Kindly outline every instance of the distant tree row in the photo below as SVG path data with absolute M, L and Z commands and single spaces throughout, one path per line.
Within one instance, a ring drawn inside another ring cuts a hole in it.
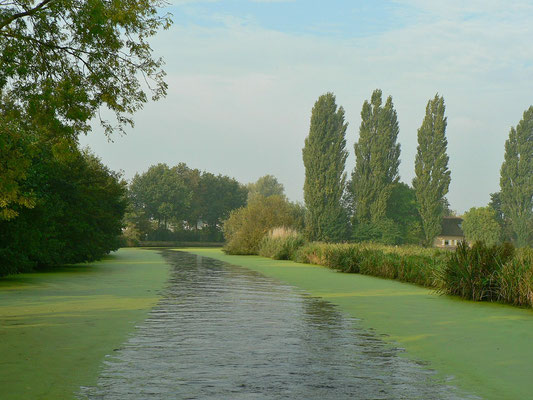
M 307 209 L 306 232 L 310 240 L 338 241 L 354 239 L 358 241 L 375 240 L 390 244 L 413 243 L 430 244 L 439 231 L 441 218 L 447 211 L 446 195 L 450 181 L 450 174 L 446 152 L 447 143 L 445 135 L 446 124 L 444 100 L 438 95 L 428 102 L 425 118 L 418 132 L 418 143 L 413 188 L 399 182 L 400 145 L 397 141 L 399 130 L 397 115 L 390 95 L 383 105 L 381 90 L 374 90 L 370 101 L 365 101 L 362 108 L 359 138 L 354 147 L 356 164 L 349 181 L 345 178 L 345 161 L 348 154 L 345 148 L 347 125 L 344 121 L 344 109 L 335 104 L 335 97 L 331 92 L 319 97 L 313 108 L 309 133 L 303 149 L 303 158 L 306 174 L 304 189 L 304 198 Z
M 128 189 L 130 205 L 126 218 L 126 236 L 133 244 L 140 240 L 149 240 L 222 241 L 221 221 L 229 216 L 230 211 L 245 205 L 249 194 L 248 189 L 233 178 L 189 168 L 186 164 L 181 163 L 171 168 L 165 164 L 159 164 L 152 166 L 144 173 L 135 175 L 130 184 Z

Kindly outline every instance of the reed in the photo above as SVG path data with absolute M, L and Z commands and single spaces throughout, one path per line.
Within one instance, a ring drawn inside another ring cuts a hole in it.
M 457 248 L 455 252 L 450 254 L 445 267 L 442 272 L 442 278 L 443 284 L 440 289 L 442 293 L 454 295 L 473 300 L 480 301 L 494 301 L 501 300 L 501 285 L 502 279 L 506 279 L 502 274 L 506 263 L 512 262 L 514 254 L 514 247 L 507 243 L 499 245 L 488 246 L 481 242 L 476 242 L 470 247 L 463 241 Z M 513 272 L 509 269 L 506 270 L 509 278 Z
M 278 227 L 271 230 L 264 236 L 259 245 L 259 255 L 276 259 L 290 260 L 294 259 L 296 251 L 305 244 L 305 240 L 303 236 L 294 229 L 283 227 Z
M 459 296 L 463 298 L 478 301 L 496 301 L 520 306 L 533 307 L 533 249 L 516 249 L 510 244 L 504 244 L 489 246 L 481 242 L 476 243 L 470 247 L 465 243 L 460 244 L 455 252 L 414 246 L 390 246 L 373 243 L 338 243 L 306 242 L 298 232 L 285 228 L 274 228 L 263 238 L 259 251 L 260 255 L 277 259 L 288 259 L 299 262 L 320 265 L 347 273 L 357 273 L 407 282 L 435 289 L 439 293 Z

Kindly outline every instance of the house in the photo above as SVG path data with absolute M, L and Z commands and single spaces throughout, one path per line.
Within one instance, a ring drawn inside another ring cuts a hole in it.
M 450 249 L 455 249 L 459 243 L 465 239 L 464 234 L 461 227 L 463 219 L 459 217 L 443 217 L 441 225 L 441 233 L 435 238 L 434 243 L 434 247 Z

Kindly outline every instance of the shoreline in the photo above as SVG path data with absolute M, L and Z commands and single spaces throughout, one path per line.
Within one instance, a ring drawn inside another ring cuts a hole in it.
M 443 379 L 454 377 L 451 383 L 461 389 L 485 399 L 517 399 L 530 397 L 530 361 L 533 357 L 531 342 L 533 338 L 533 310 L 498 303 L 476 302 L 435 294 L 434 290 L 403 282 L 365 275 L 338 272 L 322 266 L 270 259 L 258 256 L 236 256 L 226 255 L 219 249 L 182 248 L 177 250 L 213 258 L 257 271 L 263 274 L 300 288 L 312 295 L 326 299 L 353 317 L 360 318 L 365 326 L 384 336 L 385 341 L 406 349 L 405 357 L 429 363 L 428 367 L 437 371 Z
M 158 253 L 139 249 L 122 249 L 94 263 L 71 265 L 46 271 L 13 275 L 0 279 L 0 370 L 0 397 L 4 400 L 39 399 L 74 399 L 82 386 L 90 386 L 95 384 L 105 359 L 124 343 L 137 324 L 144 320 L 160 298 L 160 293 L 168 279 L 168 265 Z

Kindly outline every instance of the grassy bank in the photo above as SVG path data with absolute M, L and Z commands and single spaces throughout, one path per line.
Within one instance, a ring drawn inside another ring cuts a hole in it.
M 134 249 L 122 249 L 98 263 L 70 266 L 48 272 L 15 275 L 0 279 L 0 399 L 5 400 L 72 399 L 80 386 L 94 384 L 104 357 L 121 345 L 137 323 L 145 318 L 147 311 L 158 301 L 158 294 L 168 277 L 168 269 L 161 256 L 153 251 Z
M 257 256 L 230 256 L 217 249 L 186 249 L 190 252 L 249 268 L 301 288 L 314 296 L 322 297 L 339 306 L 344 312 L 361 319 L 364 325 L 385 336 L 385 340 L 398 344 L 407 350 L 406 354 L 411 358 L 429 362 L 429 367 L 436 369 L 442 377 L 454 376 L 452 383 L 485 399 L 510 400 L 530 398 L 531 385 L 530 362 L 533 357 L 533 311 L 494 303 L 477 303 L 452 297 L 436 295 L 434 290 L 389 280 L 356 274 L 343 274 L 320 266 L 266 258 Z
M 414 246 L 389 246 L 371 243 L 338 243 L 306 242 L 301 235 L 294 231 L 279 227 L 265 235 L 259 245 L 259 255 L 276 259 L 286 259 L 299 262 L 321 265 L 343 272 L 356 273 L 408 282 L 434 289 L 441 293 L 455 295 L 469 300 L 499 302 L 533 308 L 533 250 L 528 248 L 515 249 L 510 243 L 488 246 L 480 242 L 474 243 L 471 247 L 462 242 L 455 251 L 450 251 Z

